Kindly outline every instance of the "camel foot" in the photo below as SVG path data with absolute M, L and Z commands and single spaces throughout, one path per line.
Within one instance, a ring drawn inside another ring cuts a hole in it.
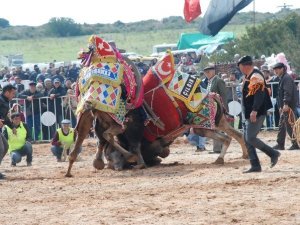
M 138 158 L 138 156 L 134 154 L 130 154 L 130 155 L 126 157 L 126 161 L 130 163 L 132 163 L 137 162 Z
M 223 165 L 224 165 L 224 159 L 219 157 L 218 157 L 216 161 L 215 160 L 214 164 Z
M 68 177 L 69 178 L 74 176 L 69 173 L 68 173 L 64 175 L 66 176 L 64 177 Z
M 242 157 L 244 159 L 248 159 L 248 154 L 243 154 Z
M 133 169 L 139 170 L 137 169 L 142 169 L 146 168 L 146 165 L 144 164 L 140 164 L 133 166 Z
M 105 165 L 103 161 L 104 160 L 100 160 L 94 159 L 93 162 L 93 167 L 98 170 L 100 170 L 104 169 Z
M 166 148 L 164 148 L 162 152 L 157 155 L 160 156 L 162 158 L 167 158 L 165 157 L 169 156 L 170 152 L 170 150 L 167 146 Z

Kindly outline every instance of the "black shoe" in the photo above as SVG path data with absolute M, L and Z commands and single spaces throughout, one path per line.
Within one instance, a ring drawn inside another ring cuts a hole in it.
M 296 144 L 291 144 L 293 145 L 289 148 L 287 149 L 290 150 L 299 150 L 299 146 Z
M 195 152 L 201 152 L 206 151 L 205 147 L 201 147 L 197 146 L 197 148 Z
M 0 180 L 3 179 L 5 179 L 5 175 L 1 173 L 0 174 Z
M 248 173 L 257 172 L 261 172 L 261 170 L 262 172 L 261 167 L 252 167 L 248 170 L 242 172 L 244 173 Z
M 276 155 L 271 157 L 271 163 L 270 168 L 272 168 L 277 164 L 278 160 L 281 155 L 280 151 L 279 153 L 278 151 Z
M 222 152 L 212 151 L 210 152 L 208 153 L 210 154 L 220 154 Z
M 12 167 L 16 167 L 16 163 L 12 162 L 11 165 Z
M 27 162 L 27 167 L 33 166 L 32 165 L 32 163 L 31 162 Z
M 280 145 L 276 144 L 278 145 L 273 146 L 272 148 L 276 150 L 285 150 L 284 146 Z

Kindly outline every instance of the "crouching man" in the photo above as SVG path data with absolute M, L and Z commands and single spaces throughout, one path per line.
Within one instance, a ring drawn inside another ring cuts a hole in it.
M 30 143 L 31 139 L 31 137 L 30 133 L 26 124 L 21 121 L 21 114 L 19 113 L 13 113 L 11 116 L 11 121 L 13 125 L 13 129 L 6 125 L 4 127 L 3 134 L 6 139 L 7 139 L 9 148 L 8 149 L 11 159 L 11 166 L 16 166 L 17 163 L 21 162 L 22 158 L 22 157 L 26 156 L 27 167 L 32 165 L 32 144 Z
M 75 142 L 76 138 L 76 133 L 74 129 L 69 125 L 71 124 L 70 120 L 65 119 L 61 121 L 61 128 L 57 129 L 51 142 L 52 145 L 51 150 L 54 156 L 56 156 L 57 162 L 65 161 L 68 154 L 72 146 Z M 80 151 L 81 153 L 81 149 L 80 147 Z

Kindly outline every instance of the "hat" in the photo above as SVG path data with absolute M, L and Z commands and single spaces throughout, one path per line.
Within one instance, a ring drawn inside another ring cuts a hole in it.
M 273 69 L 284 68 L 285 66 L 286 65 L 280 62 L 278 63 L 276 63 L 273 67 Z
M 269 71 L 269 69 L 268 65 L 262 65 L 261 68 L 262 71 Z
M 252 62 L 252 57 L 248 55 L 242 57 L 238 60 L 237 65 L 239 66 L 241 63 L 243 65 L 252 63 L 253 61 Z
M 11 114 L 11 119 L 14 119 L 16 117 L 20 117 L 22 115 L 20 113 L 16 112 Z
M 211 63 L 210 63 L 202 70 L 204 71 L 211 70 L 215 70 L 215 65 Z
M 55 83 L 60 82 L 58 83 L 62 82 L 59 80 L 61 79 L 55 78 L 53 83 Z
M 29 85 L 36 85 L 36 82 L 32 81 L 31 82 L 30 80 Z
M 52 82 L 50 78 L 46 78 L 44 81 L 44 84 L 48 81 Z
M 70 120 L 66 119 L 65 119 L 61 121 L 61 124 L 70 124 L 72 122 Z

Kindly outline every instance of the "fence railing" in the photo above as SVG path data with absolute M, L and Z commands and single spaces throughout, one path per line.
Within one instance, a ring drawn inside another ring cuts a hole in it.
M 75 128 L 76 122 L 76 118 L 75 113 L 77 106 L 76 96 L 69 95 L 52 99 L 49 97 L 43 97 L 30 100 L 26 99 L 18 98 L 13 99 L 10 104 L 11 109 L 10 113 L 16 112 L 20 112 L 24 114 L 25 122 L 30 130 L 32 137 L 33 141 L 47 140 L 51 140 L 55 132 L 60 126 L 61 121 L 64 119 L 69 119 L 71 122 L 71 126 Z M 14 111 L 12 107 L 14 103 L 20 104 L 20 110 L 18 106 Z

